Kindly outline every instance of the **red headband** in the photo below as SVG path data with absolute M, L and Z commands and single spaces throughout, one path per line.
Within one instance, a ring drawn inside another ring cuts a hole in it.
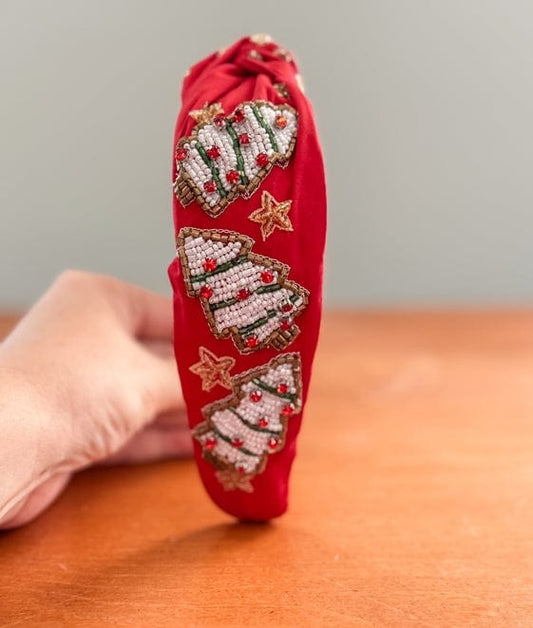
M 168 269 L 174 292 L 175 350 L 182 387 L 195 442 L 195 455 L 204 485 L 215 502 L 227 512 L 242 519 L 263 520 L 278 516 L 286 510 L 289 472 L 294 456 L 310 379 L 321 315 L 323 254 L 326 228 L 326 202 L 323 162 L 310 104 L 304 95 L 298 69 L 291 55 L 265 36 L 243 37 L 226 51 L 213 54 L 194 66 L 184 80 L 181 111 L 176 124 L 173 178 L 177 256 Z

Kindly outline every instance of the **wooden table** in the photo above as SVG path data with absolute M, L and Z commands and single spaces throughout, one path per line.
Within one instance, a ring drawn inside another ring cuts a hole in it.
M 170 462 L 133 468 L 96 469 L 80 473 L 56 504 L 32 525 L 0 536 L 0 621 L 3 626 L 59 625 L 70 626 L 284 625 L 289 626 L 533 626 L 533 312 L 396 313 L 370 312 L 366 313 L 330 313 L 325 320 L 312 389 L 292 481 L 290 514 L 268 525 L 241 525 L 213 507 L 200 485 L 193 462 Z

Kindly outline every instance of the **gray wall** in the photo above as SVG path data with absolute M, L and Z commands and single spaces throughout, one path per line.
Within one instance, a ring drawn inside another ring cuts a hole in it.
M 463 303 L 532 302 L 533 282 L 531 255 L 533 190 L 531 171 L 533 160 L 533 2 L 513 0 L 376 0 L 336 2 L 245 1 L 97 0 L 0 0 L 1 153 L 0 304 L 13 306 L 29 304 L 63 267 L 78 267 L 109 273 L 168 293 L 166 267 L 173 254 L 169 177 L 172 134 L 182 74 L 193 61 L 247 33 L 268 32 L 297 54 L 314 105 L 327 159 L 330 207 L 327 295 L 330 304 L 377 305 Z

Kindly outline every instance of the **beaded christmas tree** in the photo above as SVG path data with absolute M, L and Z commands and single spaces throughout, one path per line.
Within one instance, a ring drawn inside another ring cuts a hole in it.
M 288 105 L 274 105 L 266 101 L 248 101 L 240 104 L 231 115 L 225 116 L 219 103 L 209 105 L 190 114 L 197 122 L 191 135 L 178 140 L 175 152 L 176 176 L 173 190 L 184 207 L 195 199 L 209 216 L 217 217 L 224 211 L 230 202 L 240 195 L 246 198 L 253 193 L 275 165 L 286 166 L 294 149 L 297 131 L 297 112 Z
M 237 348 L 243 353 L 249 353 L 268 346 L 281 350 L 291 343 L 301 330 L 294 324 L 294 318 L 302 313 L 308 302 L 308 291 L 295 282 L 286 279 L 289 267 L 273 259 L 252 253 L 253 240 L 245 235 L 215 230 L 202 230 L 187 227 L 180 230 L 177 240 L 177 249 L 188 295 L 199 298 L 211 330 L 217 338 L 232 338 Z
M 217 477 L 227 490 L 239 489 L 249 493 L 254 490 L 249 480 L 264 470 L 268 455 L 279 451 L 284 447 L 289 418 L 301 411 L 301 367 L 299 353 L 281 354 L 263 366 L 232 378 L 233 395 L 203 408 L 205 420 L 194 429 L 194 436 L 202 446 L 203 456 L 218 469 Z

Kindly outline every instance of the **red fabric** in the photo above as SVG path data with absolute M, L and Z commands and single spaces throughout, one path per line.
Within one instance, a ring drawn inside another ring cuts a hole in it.
M 309 305 L 296 321 L 302 333 L 283 351 L 301 353 L 304 404 L 307 395 L 321 318 L 323 257 L 326 227 L 326 196 L 322 157 L 310 103 L 297 85 L 296 77 L 298 70 L 294 61 L 280 58 L 278 44 L 255 45 L 249 38 L 243 38 L 221 54 L 215 53 L 195 65 L 184 80 L 182 92 L 182 108 L 177 119 L 174 147 L 180 138 L 190 135 L 196 122 L 188 115 L 191 110 L 200 109 L 207 103 L 220 102 L 228 115 L 243 101 L 266 100 L 276 104 L 288 103 L 298 111 L 298 132 L 295 150 L 286 168 L 274 167 L 250 199 L 236 198 L 218 218 L 209 217 L 195 201 L 184 208 L 177 198 L 173 196 L 173 210 L 176 235 L 182 227 L 231 230 L 247 235 L 255 240 L 253 252 L 274 258 L 290 266 L 289 278 L 309 290 Z M 208 327 L 198 299 L 187 296 L 180 264 L 176 258 L 169 266 L 169 275 L 174 292 L 175 352 L 190 424 L 192 428 L 203 420 L 202 407 L 227 396 L 230 392 L 217 385 L 208 392 L 202 391 L 199 377 L 188 369 L 198 361 L 198 350 L 201 345 L 219 356 L 233 356 L 236 361 L 232 376 L 266 363 L 280 352 L 270 347 L 243 356 L 230 340 L 217 340 Z M 201 446 L 195 440 L 195 455 L 202 480 L 210 496 L 219 507 L 236 517 L 248 520 L 266 520 L 280 515 L 287 509 L 289 472 L 296 452 L 296 438 L 302 422 L 303 412 L 289 419 L 285 448 L 269 456 L 265 470 L 253 479 L 254 493 L 248 493 L 238 490 L 226 491 L 216 478 L 214 467 L 202 458 Z M 294 228 L 292 232 L 277 230 L 263 242 L 258 225 L 247 218 L 259 206 L 262 190 L 267 190 L 278 200 L 293 199 L 290 216 Z M 289 99 L 283 98 L 273 86 L 277 83 L 284 83 L 290 95 Z M 248 54 L 254 49 L 263 57 L 260 61 Z M 173 181 L 177 173 L 174 165 Z

